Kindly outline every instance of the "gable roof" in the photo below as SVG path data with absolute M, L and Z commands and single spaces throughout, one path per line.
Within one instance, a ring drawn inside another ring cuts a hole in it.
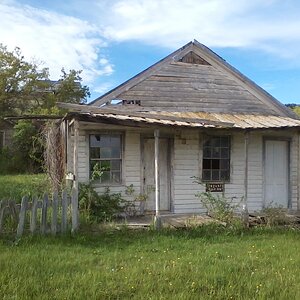
M 210 49 L 196 41 L 187 44 L 153 65 L 107 93 L 88 104 L 95 106 L 101 106 L 113 100 L 139 101 L 141 110 L 198 111 L 217 113 L 229 113 L 270 115 L 274 115 L 297 118 L 295 114 L 264 90 L 233 67 Z M 130 105 L 125 110 L 131 110 Z

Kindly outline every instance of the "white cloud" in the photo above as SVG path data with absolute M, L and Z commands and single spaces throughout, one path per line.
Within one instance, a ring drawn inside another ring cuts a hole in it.
M 100 84 L 97 86 L 93 88 L 94 92 L 101 94 L 103 94 L 108 91 L 112 88 L 113 88 L 114 85 L 112 83 L 108 82 L 103 82 L 105 83 Z
M 108 75 L 113 72 L 113 68 L 109 61 L 101 55 L 101 47 L 107 46 L 101 37 L 99 29 L 97 27 L 77 18 L 68 16 L 54 12 L 35 8 L 28 5 L 21 5 L 14 1 L 5 1 L 0 4 L 0 18 L 1 22 L 0 31 L 0 42 L 12 49 L 17 46 L 21 48 L 22 52 L 27 59 L 33 57 L 40 61 L 44 62 L 46 67 L 49 67 L 52 79 L 57 79 L 60 75 L 61 68 L 70 69 L 83 70 L 82 77 L 86 83 L 92 82 L 97 76 Z
M 297 59 L 300 54 L 300 20 L 297 12 L 300 8 L 298 1 L 260 0 L 170 0 L 120 0 L 107 7 L 107 17 L 104 21 L 104 35 L 110 39 L 120 41 L 135 40 L 166 47 L 175 48 L 195 38 L 209 47 L 250 47 L 264 50 L 286 58 Z

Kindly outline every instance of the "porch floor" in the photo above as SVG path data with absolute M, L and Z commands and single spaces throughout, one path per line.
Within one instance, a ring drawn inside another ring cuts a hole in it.
M 163 227 L 167 227 L 180 228 L 188 227 L 215 222 L 216 220 L 204 214 L 182 214 L 164 213 L 160 215 L 162 224 Z M 120 222 L 120 224 L 125 224 L 129 227 L 134 228 L 149 227 L 153 224 L 154 220 L 154 214 L 144 214 L 146 215 L 140 216 L 127 217 L 123 222 Z

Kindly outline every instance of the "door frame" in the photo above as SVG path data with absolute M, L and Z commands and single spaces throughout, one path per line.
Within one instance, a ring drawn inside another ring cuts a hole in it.
M 292 138 L 288 137 L 280 136 L 264 136 L 263 139 L 263 165 L 262 163 L 263 171 L 263 199 L 262 208 L 266 208 L 266 184 L 265 180 L 266 170 L 266 142 L 269 141 L 278 141 L 287 142 L 287 181 L 288 187 L 287 185 L 288 194 L 288 198 L 287 209 L 291 209 L 292 207 L 292 199 L 291 186 L 292 188 L 291 181 L 291 144 Z
M 173 168 L 174 146 L 174 140 L 173 136 L 167 135 L 162 135 L 158 138 L 161 139 L 166 139 L 167 141 L 168 146 L 167 153 L 168 157 L 167 164 L 167 168 L 169 183 L 168 181 L 169 210 L 167 211 L 173 212 L 174 210 L 174 178 L 173 173 L 174 175 Z M 145 134 L 141 134 L 140 141 L 141 158 L 140 183 L 140 189 L 141 193 L 145 193 L 145 175 L 144 168 L 145 164 L 144 153 L 144 144 L 145 140 L 149 139 L 153 139 L 154 141 L 154 137 L 153 135 Z

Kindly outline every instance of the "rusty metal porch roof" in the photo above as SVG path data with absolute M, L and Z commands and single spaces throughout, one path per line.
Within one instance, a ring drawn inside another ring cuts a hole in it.
M 203 112 L 173 112 L 155 111 L 139 113 L 132 113 L 124 111 L 121 113 L 115 113 L 109 112 L 98 113 L 88 112 L 79 112 L 75 114 L 85 118 L 101 122 L 101 120 L 132 122 L 143 123 L 141 124 L 172 126 L 196 128 L 228 128 L 245 129 L 292 128 L 300 128 L 300 120 L 287 117 L 268 115 L 234 114 L 209 113 Z M 74 115 L 74 113 L 70 113 L 70 115 Z

